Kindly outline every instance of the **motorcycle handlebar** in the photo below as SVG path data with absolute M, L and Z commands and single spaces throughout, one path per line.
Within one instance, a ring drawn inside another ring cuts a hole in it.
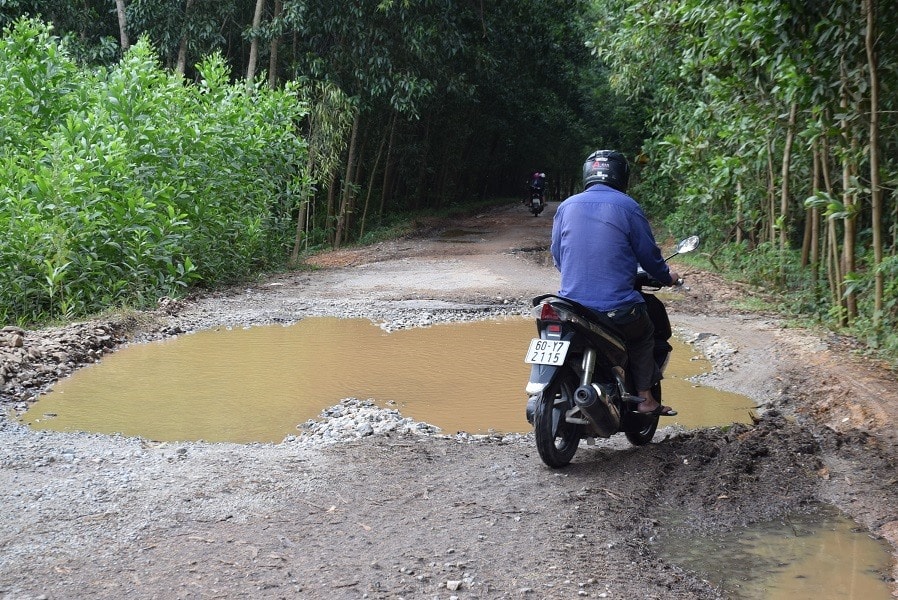
M 647 287 L 648 288 L 655 288 L 659 289 L 667 286 L 649 275 L 644 271 L 640 270 L 637 274 L 636 283 L 637 288 Z M 682 277 L 669 284 L 672 287 L 682 287 L 685 282 Z

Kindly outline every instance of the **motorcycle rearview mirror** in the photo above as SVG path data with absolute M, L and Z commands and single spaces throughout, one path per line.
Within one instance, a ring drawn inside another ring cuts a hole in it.
M 668 260 L 676 255 L 690 252 L 696 249 L 700 243 L 700 236 L 694 235 L 681 240 L 677 245 L 676 252 L 667 258 L 666 260 Z

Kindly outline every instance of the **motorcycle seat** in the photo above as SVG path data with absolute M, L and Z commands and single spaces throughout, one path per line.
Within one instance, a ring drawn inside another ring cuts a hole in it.
M 597 324 L 610 333 L 619 338 L 622 346 L 625 337 L 620 330 L 607 315 L 589 308 L 571 299 L 553 294 L 543 294 L 532 299 L 532 306 L 537 306 L 543 301 L 547 299 L 554 299 L 568 305 L 571 310 L 583 318 Z

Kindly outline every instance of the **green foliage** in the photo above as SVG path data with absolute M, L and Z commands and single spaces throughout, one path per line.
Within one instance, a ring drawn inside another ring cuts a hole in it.
M 112 64 L 122 56 L 118 40 L 119 32 L 113 3 L 106 0 L 80 0 L 76 3 L 69 0 L 0 0 L 0 27 L 5 29 L 23 17 L 28 17 L 52 22 L 56 33 L 63 41 L 68 53 L 78 61 L 87 64 Z
M 78 87 L 79 73 L 76 66 L 51 39 L 48 28 L 35 21 L 23 20 L 5 33 L 0 41 L 0 65 L 3 69 L 2 85 L 0 89 L 0 103 L 4 108 L 4 118 L 0 120 L 0 145 L 4 153 L 26 153 L 35 148 L 46 130 L 54 125 L 57 117 L 75 108 L 78 101 L 72 91 Z
M 306 111 L 294 85 L 277 92 L 229 84 L 221 57 L 212 57 L 202 65 L 203 85 L 187 86 L 181 78 L 161 70 L 147 41 L 140 41 L 116 67 L 92 73 L 78 69 L 46 27 L 34 20 L 18 21 L 2 38 L 0 70 L 18 75 L 0 81 L 0 98 L 8 100 L 10 128 L 0 124 L 6 141 L 0 165 L 0 222 L 6 233 L 0 242 L 0 320 L 23 322 L 83 315 L 114 306 L 148 306 L 164 295 L 176 295 L 199 282 L 209 285 L 230 281 L 282 260 L 290 240 L 293 200 L 288 187 L 305 157 L 305 145 L 295 127 Z
M 866 21 L 857 2 L 802 3 L 789 0 L 496 0 L 492 2 L 376 0 L 337 4 L 329 0 L 284 0 L 280 14 L 264 12 L 260 29 L 250 29 L 255 3 L 232 0 L 128 0 L 127 31 L 134 48 L 122 56 L 115 8 L 109 1 L 7 0 L 0 3 L 0 25 L 9 26 L 0 44 L 0 101 L 6 110 L 0 125 L 0 226 L 11 232 L 1 243 L 0 316 L 20 320 L 83 313 L 103 304 L 151 303 L 156 295 L 235 279 L 283 260 L 300 230 L 306 248 L 335 241 L 334 222 L 345 224 L 344 242 L 393 224 L 410 210 L 437 210 L 463 201 L 518 193 L 528 171 L 545 170 L 564 194 L 578 187 L 580 164 L 589 150 L 610 146 L 647 159 L 635 167 L 633 192 L 653 219 L 677 234 L 700 233 L 708 248 L 748 240 L 714 254 L 738 272 L 782 294 L 792 311 L 806 311 L 825 319 L 839 312 L 824 281 L 836 271 L 802 263 L 796 252 L 810 217 L 836 234 L 817 240 L 818 256 L 857 256 L 858 265 L 834 285 L 855 294 L 861 313 L 854 323 L 882 348 L 895 322 L 898 214 L 891 196 L 882 217 L 885 259 L 878 267 L 873 256 L 870 171 L 870 75 L 864 45 Z M 898 87 L 896 14 L 886 0 L 875 0 L 880 93 L 880 171 L 888 193 L 898 181 Z M 250 40 L 259 40 L 259 71 L 274 66 L 283 90 L 243 82 Z M 781 182 L 787 136 L 794 133 L 787 190 Z M 874 313 L 875 273 L 884 276 L 884 308 Z M 358 125 L 352 169 L 347 169 L 350 118 Z M 330 183 L 355 193 L 325 204 Z M 168 71 L 185 52 L 186 81 Z M 21 16 L 52 18 L 56 39 L 49 28 Z M 792 107 L 798 107 L 794 129 L 788 125 Z M 802 289 L 794 300 L 788 285 Z
M 173 68 L 183 55 L 187 80 L 202 79 L 195 66 L 202 57 L 220 51 L 232 81 L 244 77 L 250 41 L 260 41 L 258 72 L 274 67 L 277 81 L 293 80 L 327 82 L 353 101 L 360 115 L 357 171 L 349 182 L 337 181 L 339 188 L 358 188 L 357 198 L 369 198 L 380 218 L 383 211 L 436 207 L 456 200 L 519 193 L 528 172 L 547 171 L 551 181 L 573 182 L 587 152 L 598 147 L 614 146 L 632 155 L 638 152 L 649 107 L 624 101 L 608 84 L 606 73 L 584 43 L 595 19 L 594 0 L 499 0 L 483 3 L 448 0 L 365 0 L 339 4 L 328 0 L 285 0 L 281 4 L 265 3 L 261 27 L 250 29 L 255 3 L 220 0 L 128 0 L 125 14 L 130 41 L 147 37 L 167 68 Z M 117 14 L 112 3 L 95 0 L 8 0 L 0 4 L 0 23 L 7 23 L 24 14 L 51 18 L 66 47 L 80 64 L 115 65 L 120 57 Z M 330 211 L 312 205 L 313 230 L 327 230 Z M 381 138 L 394 140 L 378 163 Z M 322 200 L 323 186 L 312 185 L 316 200 Z M 358 235 L 364 227 L 349 228 L 347 235 Z M 346 167 L 347 153 L 341 154 L 341 166 Z
M 866 51 L 867 4 L 842 0 L 826 3 L 798 3 L 787 0 L 636 0 L 595 0 L 597 15 L 593 46 L 605 63 L 613 89 L 650 108 L 649 137 L 643 149 L 649 160 L 633 190 L 654 217 L 678 234 L 690 227 L 705 238 L 706 247 L 732 243 L 738 234 L 745 243 L 715 251 L 716 261 L 741 277 L 774 291 L 782 308 L 841 327 L 849 320 L 852 330 L 882 349 L 898 321 L 894 308 L 898 298 L 893 265 L 898 216 L 887 199 L 882 216 L 872 214 L 870 101 L 873 81 Z M 898 134 L 895 90 L 898 85 L 898 41 L 887 33 L 898 25 L 893 7 L 883 0 L 872 0 L 879 105 L 877 143 L 886 198 L 894 188 Z M 880 224 L 885 239 L 878 244 L 884 260 L 877 268 L 872 228 Z M 876 310 L 876 274 L 883 276 L 882 311 Z M 827 267 L 835 255 L 843 266 L 857 263 L 848 274 Z M 819 258 L 825 265 L 810 263 L 812 250 Z M 848 296 L 833 299 L 831 287 Z M 785 141 L 794 133 L 794 144 L 789 148 Z M 798 248 L 806 249 L 804 264 Z
M 883 274 L 886 285 L 882 313 L 876 316 L 873 301 L 874 274 L 878 271 L 872 267 L 872 256 L 864 256 L 865 268 L 860 272 L 848 274 L 846 278 L 846 288 L 858 296 L 860 307 L 860 316 L 853 324 L 852 330 L 872 349 L 891 360 L 898 367 L 898 332 L 889 324 L 898 323 L 898 256 L 887 257 L 880 263 L 878 270 Z
M 235 0 L 192 0 L 185 5 L 185 0 L 128 0 L 127 6 L 128 31 L 148 37 L 154 48 L 158 51 L 163 63 L 170 67 L 175 65 L 182 41 L 186 44 L 187 56 L 191 70 L 195 63 L 201 62 L 201 58 L 215 53 L 228 43 L 222 24 L 240 18 L 239 9 L 241 4 L 250 5 L 244 10 L 252 11 L 251 3 L 240 3 Z

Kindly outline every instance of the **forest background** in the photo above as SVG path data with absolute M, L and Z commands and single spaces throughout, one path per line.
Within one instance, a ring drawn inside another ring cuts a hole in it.
M 0 321 L 23 325 L 75 318 L 117 307 L 149 307 L 163 296 L 180 296 L 196 286 L 213 287 L 296 263 L 303 252 L 364 242 L 414 228 L 416 215 L 521 197 L 529 172 L 545 171 L 556 200 L 579 190 L 581 162 L 592 149 L 615 148 L 627 154 L 636 169 L 631 193 L 670 235 L 701 234 L 706 264 L 754 285 L 747 305 L 769 307 L 855 335 L 872 350 L 898 364 L 898 126 L 898 59 L 897 14 L 885 0 L 799 2 L 784 0 L 361 0 L 345 4 L 319 0 L 3 0 L 0 4 L 0 102 L 6 111 L 0 129 Z

